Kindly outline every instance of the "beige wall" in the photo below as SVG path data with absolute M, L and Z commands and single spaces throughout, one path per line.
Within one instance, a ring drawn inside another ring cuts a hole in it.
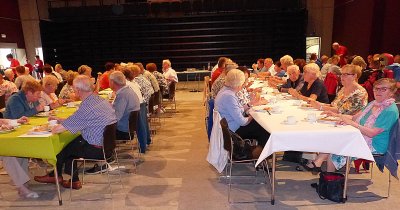
M 22 27 L 23 32 L 24 36 L 25 46 L 27 57 L 32 64 L 35 60 L 35 54 L 36 56 L 35 48 L 38 48 L 42 46 L 41 39 L 39 21 L 40 23 L 40 19 L 47 19 L 48 17 L 47 4 L 47 0 L 18 0 Z M 37 8 L 36 2 L 38 2 L 38 6 Z M 39 7 L 39 12 L 38 10 Z
M 311 35 L 320 36 L 322 41 L 321 46 L 321 55 L 325 54 L 326 55 L 330 56 L 331 54 L 332 34 L 333 26 L 334 4 L 334 0 L 307 0 L 308 17 L 307 36 Z

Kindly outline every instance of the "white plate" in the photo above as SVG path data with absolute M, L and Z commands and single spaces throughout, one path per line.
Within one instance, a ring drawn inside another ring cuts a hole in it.
M 41 112 L 37 114 L 34 116 L 41 117 L 49 117 L 50 116 L 50 112 Z
M 281 124 L 288 125 L 296 125 L 298 122 L 296 119 L 295 123 L 291 124 L 288 123 L 287 120 L 285 120 L 281 122 Z
M 51 132 L 49 131 L 30 131 L 26 134 L 31 135 L 42 135 L 51 134 Z
M 7 133 L 11 132 L 15 130 L 14 128 L 10 129 L 6 129 L 0 130 L 0 133 Z

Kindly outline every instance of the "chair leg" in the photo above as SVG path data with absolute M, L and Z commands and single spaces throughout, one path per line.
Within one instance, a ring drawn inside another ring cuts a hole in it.
M 112 199 L 112 192 L 113 194 L 111 184 L 109 171 L 111 170 L 107 170 L 107 175 L 110 192 L 111 196 Z M 106 160 L 105 159 L 105 165 L 106 163 L 109 169 L 110 167 L 109 162 L 108 164 Z
M 119 165 L 118 154 L 117 156 L 117 152 L 114 148 L 116 162 L 117 166 L 117 168 L 119 176 L 119 181 L 121 185 L 122 188 L 124 188 L 122 182 L 122 178 L 120 169 Z
M 228 203 L 231 203 L 230 196 L 231 190 L 231 186 L 232 184 L 231 183 L 232 179 L 231 181 L 232 177 L 232 170 L 233 164 L 234 163 L 230 162 L 229 174 L 228 191 Z
M 72 178 L 71 176 L 70 187 L 70 202 L 72 202 Z M 77 160 L 74 159 L 72 160 L 71 175 L 75 174 L 74 173 L 74 166 L 73 168 L 74 162 Z

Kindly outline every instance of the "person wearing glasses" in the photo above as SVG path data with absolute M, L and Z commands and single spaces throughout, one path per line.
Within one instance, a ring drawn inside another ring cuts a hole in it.
M 361 67 L 356 65 L 348 64 L 342 67 L 341 72 L 340 80 L 343 87 L 339 90 L 336 97 L 331 104 L 327 104 L 316 101 L 310 101 L 310 103 L 313 107 L 322 111 L 330 111 L 334 113 L 353 115 L 367 105 L 368 101 L 368 95 L 366 91 L 357 81 L 361 74 Z
M 394 96 L 397 90 L 396 83 L 393 79 L 385 78 L 377 80 L 374 84 L 373 89 L 375 100 L 371 102 L 360 112 L 354 115 L 349 115 L 336 113 L 329 111 L 323 113 L 340 118 L 340 124 L 350 125 L 360 130 L 368 146 L 373 154 L 385 154 L 388 148 L 390 131 L 393 125 L 395 124 L 399 117 L 399 111 L 395 103 Z M 346 159 L 341 155 L 326 154 L 324 155 L 319 155 L 316 160 L 306 165 L 305 168 L 314 172 L 320 171 L 320 167 L 323 161 L 327 159 L 327 171 L 332 172 L 343 167 L 346 163 Z

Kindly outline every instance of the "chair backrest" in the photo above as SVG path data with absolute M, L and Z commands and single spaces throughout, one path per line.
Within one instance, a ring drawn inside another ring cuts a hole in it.
M 110 157 L 112 154 L 116 146 L 116 131 L 117 123 L 115 123 L 113 124 L 108 125 L 104 128 L 103 135 L 103 147 L 106 158 Z
M 169 86 L 169 99 L 174 99 L 175 95 L 176 86 L 176 82 L 171 82 Z
M 232 150 L 233 148 L 231 136 L 227 121 L 225 118 L 222 118 L 220 122 L 221 127 L 224 141 L 224 149 L 228 151 L 229 155 L 229 157 L 232 157 Z
M 134 134 L 135 131 L 137 131 L 137 123 L 139 115 L 139 111 L 132 111 L 131 113 L 130 111 L 129 120 L 129 130 L 131 138 L 133 133 Z
M 57 86 L 56 91 L 55 89 L 55 94 L 58 96 L 60 93 L 62 89 L 67 82 L 68 81 L 64 81 L 60 82 Z

